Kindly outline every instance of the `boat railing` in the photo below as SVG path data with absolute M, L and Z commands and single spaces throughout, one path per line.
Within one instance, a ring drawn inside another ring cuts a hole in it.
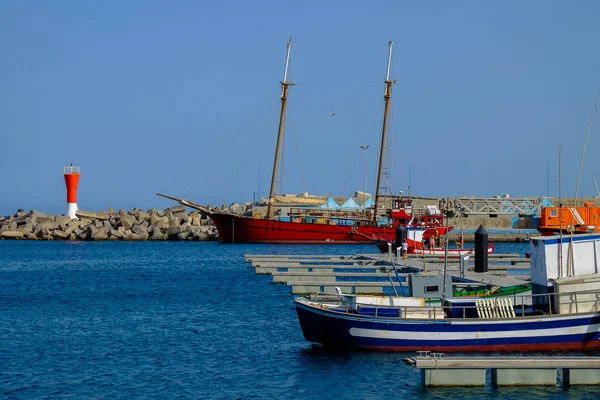
M 430 303 L 418 306 L 414 305 L 385 305 L 374 303 L 361 303 L 356 301 L 357 294 L 336 294 L 320 292 L 310 297 L 311 302 L 318 304 L 319 308 L 361 316 L 382 318 L 417 319 L 463 318 L 490 319 L 547 315 L 563 315 L 596 312 L 600 312 L 600 290 L 535 294 L 514 294 L 510 296 L 486 297 L 472 297 L 473 303 L 454 303 L 450 300 L 440 300 L 441 306 L 436 306 Z M 463 298 L 459 300 L 471 300 Z
M 321 209 L 299 208 L 291 208 L 288 214 L 291 219 L 296 218 L 308 217 L 317 218 L 328 218 L 344 220 L 368 221 L 372 220 L 371 211 L 367 210 L 367 212 L 363 211 L 356 211 L 334 210 Z

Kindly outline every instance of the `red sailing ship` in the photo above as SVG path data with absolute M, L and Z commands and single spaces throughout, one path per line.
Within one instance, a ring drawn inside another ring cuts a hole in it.
M 291 40 L 287 45 L 287 50 L 284 77 L 282 83 L 281 108 L 269 199 L 265 216 L 242 216 L 231 212 L 197 204 L 189 200 L 168 196 L 160 193 L 157 195 L 174 200 L 183 205 L 196 209 L 211 218 L 218 230 L 219 241 L 229 243 L 355 244 L 360 243 L 369 244 L 376 240 L 394 241 L 396 228 L 401 224 L 405 225 L 414 222 L 412 215 L 412 199 L 405 197 L 384 195 L 380 194 L 380 181 L 386 137 L 388 112 L 392 87 L 395 81 L 390 80 L 390 68 L 393 42 L 389 41 L 389 49 L 384 98 L 385 102 L 378 170 L 375 202 L 373 210 L 367 210 L 364 203 L 362 211 L 339 211 L 320 208 L 292 208 L 287 215 L 275 215 L 275 186 L 282 149 L 288 90 L 293 84 L 287 80 L 291 46 Z M 446 232 L 443 222 L 443 216 L 429 219 L 431 223 L 425 226 L 427 236 L 437 229 L 443 236 Z

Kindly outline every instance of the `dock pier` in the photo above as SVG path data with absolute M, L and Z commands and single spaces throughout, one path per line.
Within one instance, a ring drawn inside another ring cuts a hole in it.
M 491 356 L 457 357 L 446 357 L 441 353 L 419 352 L 418 357 L 411 357 L 404 360 L 407 364 L 412 365 L 421 370 L 421 378 L 423 386 L 484 386 L 486 382 L 487 369 L 491 370 L 491 386 L 516 386 L 537 385 L 554 386 L 561 382 L 565 386 L 576 385 L 600 385 L 600 357 L 547 356 L 539 357 Z
M 386 254 L 358 254 L 356 255 L 246 255 L 244 259 L 252 264 L 256 274 L 271 274 L 273 283 L 290 285 L 294 294 L 306 294 L 318 292 L 335 293 L 337 286 L 345 293 L 360 294 L 382 294 L 385 288 L 398 287 L 402 284 L 395 280 L 395 275 L 392 271 L 392 261 L 399 270 L 398 276 L 405 278 L 414 272 L 439 274 L 443 271 L 444 260 L 436 255 L 411 255 L 407 260 L 392 258 Z M 465 274 L 461 273 L 458 258 L 448 259 L 447 274 L 452 276 L 454 281 L 474 284 L 478 283 L 503 287 L 523 284 L 528 280 L 529 276 L 508 276 L 508 271 L 517 270 L 527 272 L 530 268 L 529 259 L 513 254 L 492 254 L 487 257 L 490 262 L 487 273 L 475 273 L 471 264 Z M 390 280 L 390 273 L 394 278 Z M 401 283 L 406 286 L 406 282 Z

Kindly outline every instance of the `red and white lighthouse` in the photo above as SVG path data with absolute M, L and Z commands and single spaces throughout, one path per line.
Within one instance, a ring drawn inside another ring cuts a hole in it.
M 76 211 L 78 210 L 76 197 L 78 184 L 80 176 L 80 166 L 74 166 L 72 165 L 64 167 L 64 175 L 67 191 L 67 210 L 65 215 L 69 216 L 73 219 L 77 219 L 76 215 Z

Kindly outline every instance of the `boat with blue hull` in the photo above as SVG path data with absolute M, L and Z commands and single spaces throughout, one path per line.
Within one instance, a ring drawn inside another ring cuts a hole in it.
M 410 317 L 411 311 L 408 306 L 396 308 L 395 316 L 390 316 L 392 309 L 388 309 L 377 315 L 338 311 L 334 309 L 322 308 L 316 303 L 301 298 L 296 300 L 296 309 L 305 340 L 337 348 L 352 348 L 381 351 L 399 351 L 482 352 L 507 352 L 589 350 L 600 348 L 600 313 L 595 312 L 572 315 L 537 315 L 487 319 L 475 318 L 447 318 L 442 308 L 430 308 L 426 312 L 427 318 Z
M 575 238 L 541 237 L 531 239 L 532 294 L 519 301 L 518 296 L 506 298 L 478 299 L 473 304 L 461 305 L 452 299 L 445 300 L 443 307 L 431 307 L 423 299 L 411 298 L 391 304 L 361 304 L 357 301 L 349 301 L 348 296 L 327 294 L 318 294 L 294 299 L 299 320 L 305 339 L 329 347 L 387 351 L 493 352 L 564 351 L 586 351 L 600 348 L 600 235 L 579 235 Z

